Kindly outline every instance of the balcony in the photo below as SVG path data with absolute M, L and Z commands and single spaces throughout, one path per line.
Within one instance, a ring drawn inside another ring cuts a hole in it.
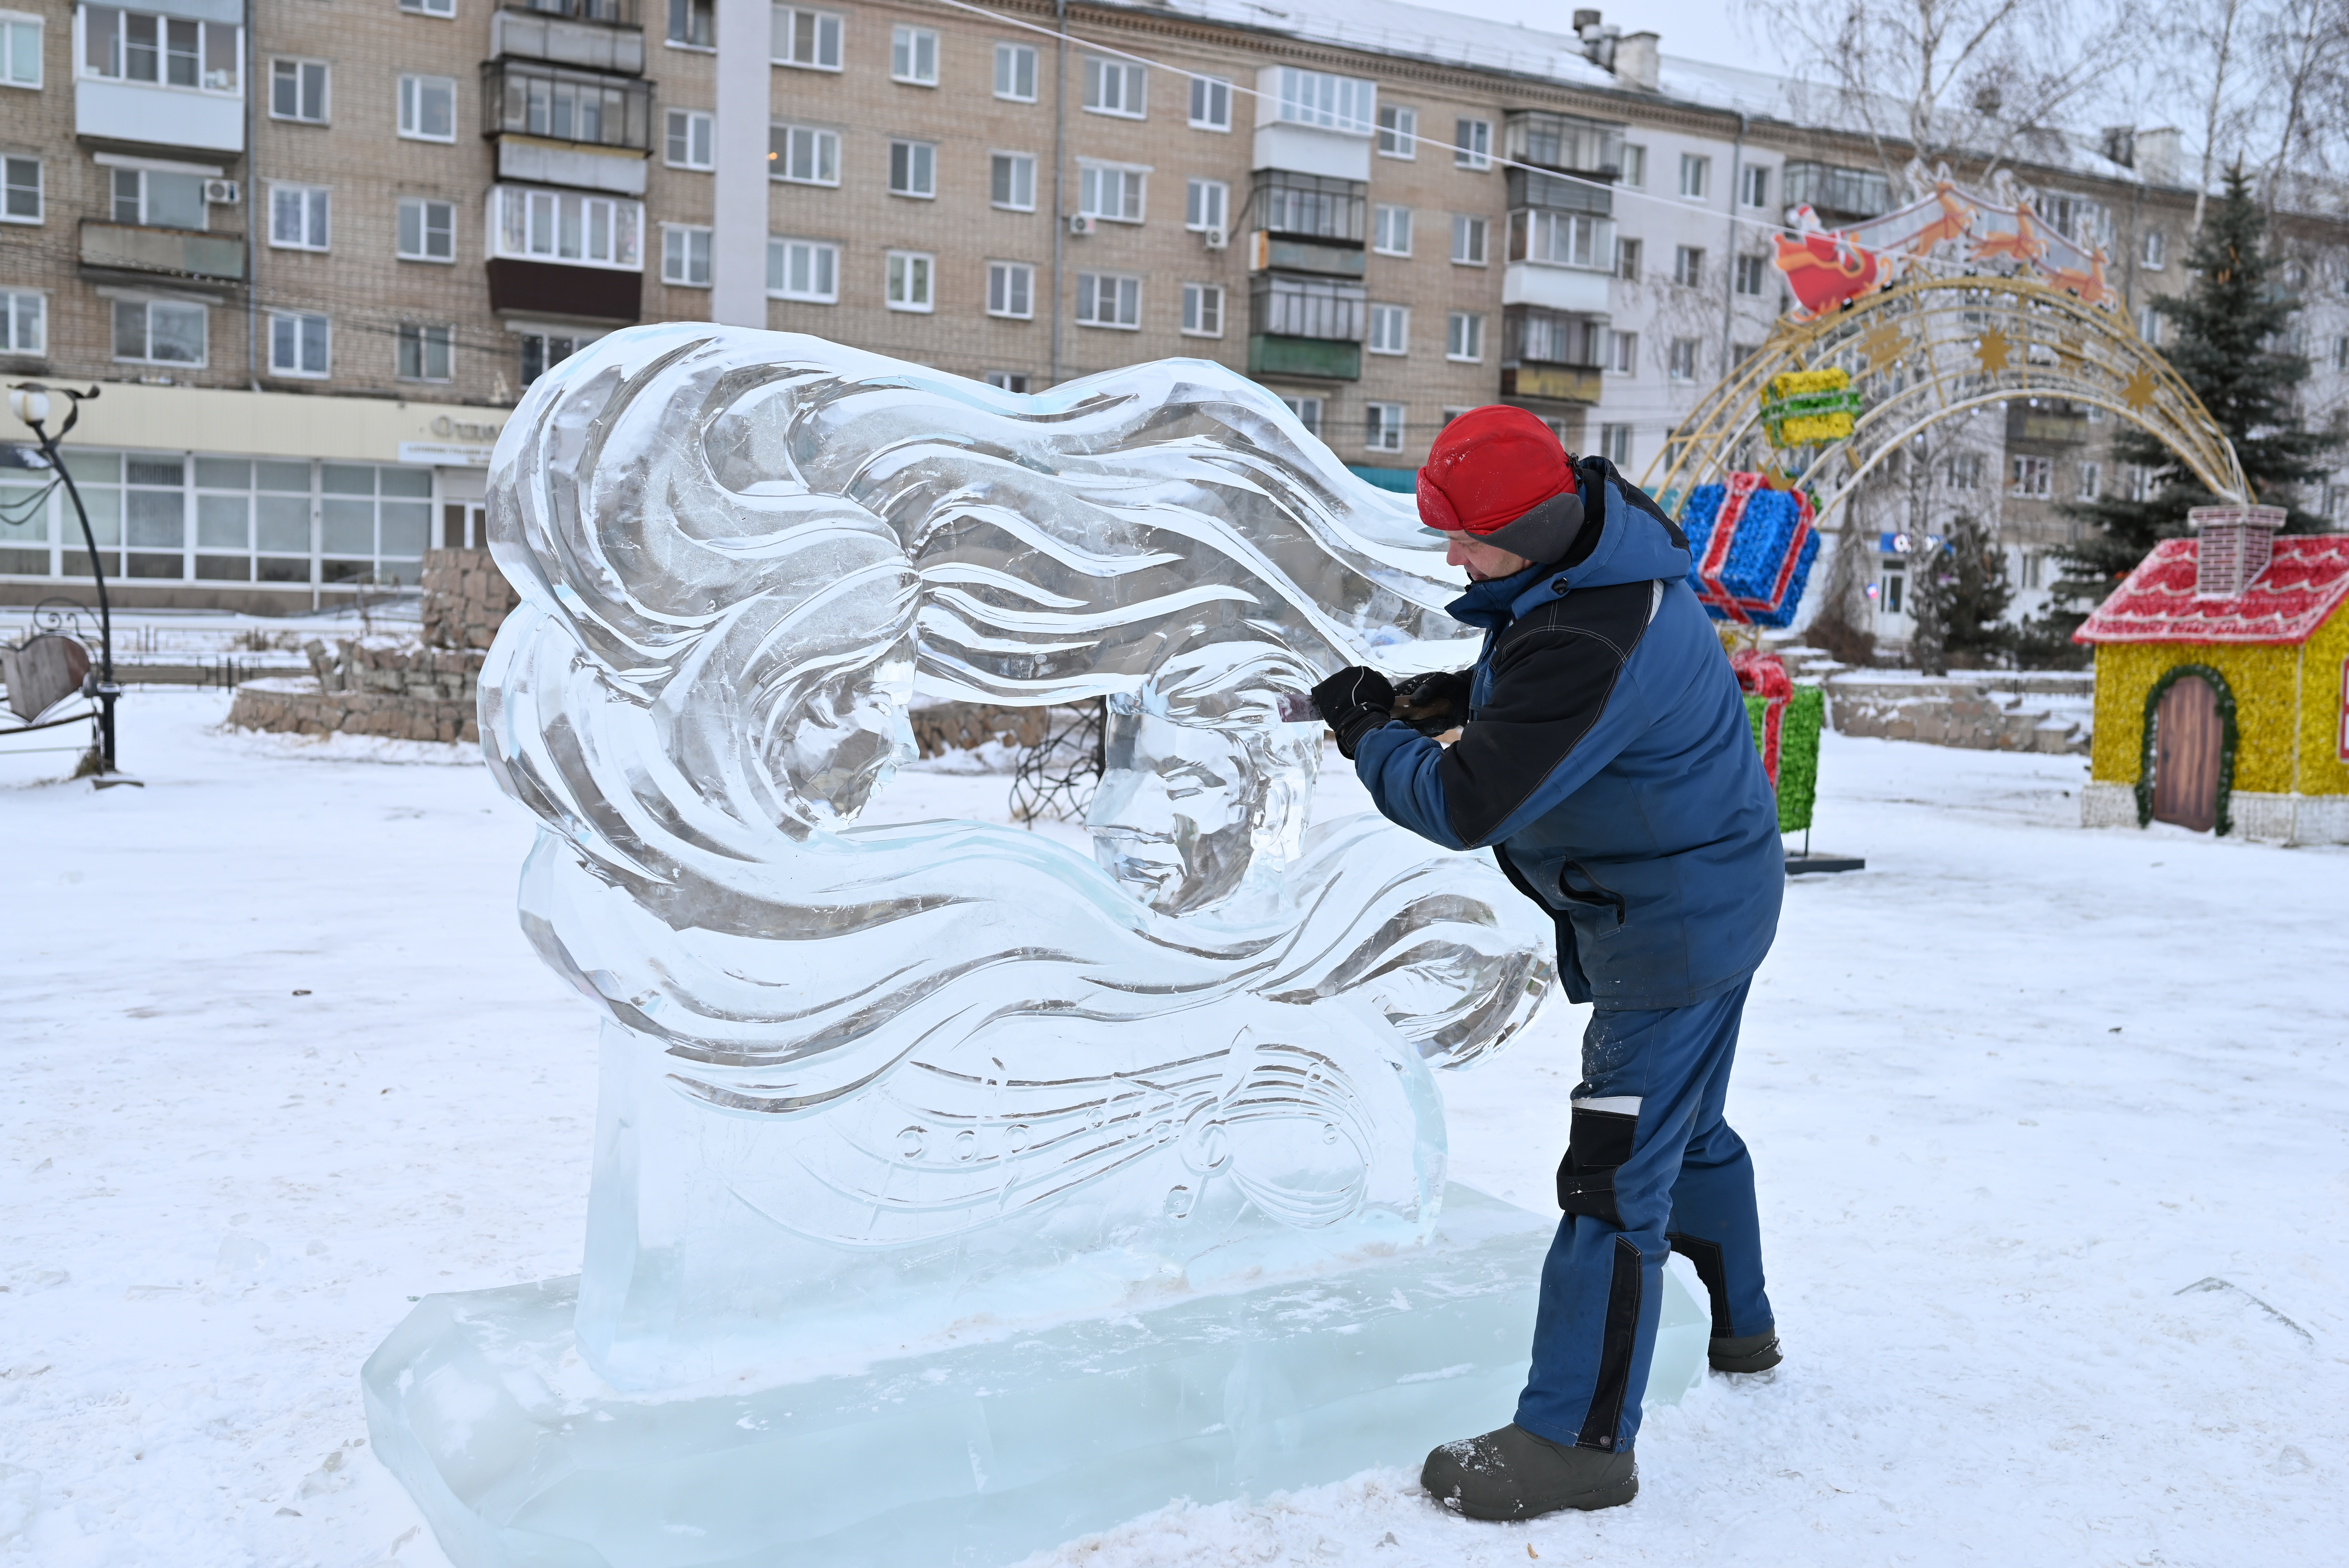
M 2089 439 L 2090 427 L 2085 408 L 2060 402 L 2035 405 L 2012 401 L 2006 407 L 2006 433 L 2008 440 L 2055 445 L 2076 445 Z
M 164 149 L 192 150 L 213 153 L 242 154 L 244 149 L 245 106 L 242 95 L 84 77 L 75 82 L 75 129 L 77 137 L 90 140 Z
M 246 277 L 244 236 L 205 233 L 198 231 L 131 226 L 85 219 L 80 222 L 79 250 L 81 266 L 93 271 L 165 276 L 212 284 L 242 283 Z
M 641 320 L 642 275 L 639 272 L 493 256 L 486 263 L 492 311 L 626 323 Z
M 1361 349 L 1359 343 L 1263 334 L 1249 336 L 1247 373 L 1253 376 L 1271 375 L 1350 381 L 1360 379 Z
M 482 66 L 484 136 L 498 142 L 498 178 L 571 186 L 632 196 L 645 193 L 650 141 L 652 84 L 642 79 L 592 74 L 549 66 L 499 60 Z
M 1594 405 L 1600 401 L 1602 371 L 1597 366 L 1524 363 L 1503 367 L 1500 393 L 1502 399 L 1529 399 Z
M 1580 174 L 1611 181 L 1619 178 L 1623 156 L 1625 127 L 1545 111 L 1516 111 L 1506 116 L 1504 143 L 1507 156 L 1517 162 Z
M 1248 253 L 1250 272 L 1261 272 L 1275 269 L 1362 278 L 1366 272 L 1366 253 L 1358 243 L 1352 246 L 1313 240 L 1275 235 L 1260 229 L 1251 233 Z
M 495 57 L 535 60 L 585 69 L 636 76 L 644 71 L 644 33 L 636 22 L 634 0 L 543 0 L 537 4 L 499 10 L 492 15 L 492 54 Z

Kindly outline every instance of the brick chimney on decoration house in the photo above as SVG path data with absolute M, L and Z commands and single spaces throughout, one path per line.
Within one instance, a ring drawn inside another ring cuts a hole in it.
M 2271 558 L 2273 537 L 2285 525 L 2286 509 L 2254 505 L 2230 505 L 2190 509 L 2188 524 L 2199 534 L 2197 552 L 2195 595 L 2199 598 L 2234 598 L 2245 592 L 2267 567 Z

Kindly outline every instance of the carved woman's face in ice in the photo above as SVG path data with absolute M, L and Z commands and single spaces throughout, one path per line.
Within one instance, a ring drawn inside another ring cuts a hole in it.
M 897 769 L 917 754 L 905 708 L 914 685 L 914 645 L 910 635 L 885 648 L 882 658 L 860 663 L 823 678 L 805 692 L 792 717 L 792 728 L 781 762 L 792 787 L 817 820 L 852 820 Z

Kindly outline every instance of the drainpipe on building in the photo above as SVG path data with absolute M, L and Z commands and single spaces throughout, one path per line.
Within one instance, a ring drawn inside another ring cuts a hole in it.
M 1066 68 L 1066 0 L 1055 0 L 1056 86 L 1053 198 L 1052 311 L 1050 335 L 1050 385 L 1057 387 L 1061 377 L 1061 356 L 1063 262 L 1068 217 L 1064 197 Z
M 247 148 L 243 170 L 247 223 L 247 352 L 249 389 L 260 392 L 257 373 L 258 258 L 262 249 L 256 231 L 259 193 L 257 175 L 257 98 L 260 86 L 254 79 L 258 51 L 254 27 L 254 0 L 245 0 L 243 10 L 244 75 Z
M 1733 342 L 1735 274 L 1737 263 L 1738 210 L 1742 198 L 1742 146 L 1748 129 L 1748 119 L 1744 111 L 1738 111 L 1738 129 L 1733 145 L 1727 231 L 1728 236 L 1725 256 L 1723 349 L 1723 377 L 1726 377 L 1733 369 Z

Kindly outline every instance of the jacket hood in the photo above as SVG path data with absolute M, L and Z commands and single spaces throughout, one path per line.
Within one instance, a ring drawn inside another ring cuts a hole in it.
M 1569 567 L 1538 563 L 1507 578 L 1472 584 L 1468 592 L 1446 608 L 1453 619 L 1488 630 L 1525 614 L 1538 603 L 1577 589 L 1687 577 L 1692 563 L 1684 535 L 1643 492 L 1620 478 L 1610 462 L 1593 457 L 1578 465 L 1585 508 L 1584 533 L 1597 529 L 1598 538 L 1588 554 Z

